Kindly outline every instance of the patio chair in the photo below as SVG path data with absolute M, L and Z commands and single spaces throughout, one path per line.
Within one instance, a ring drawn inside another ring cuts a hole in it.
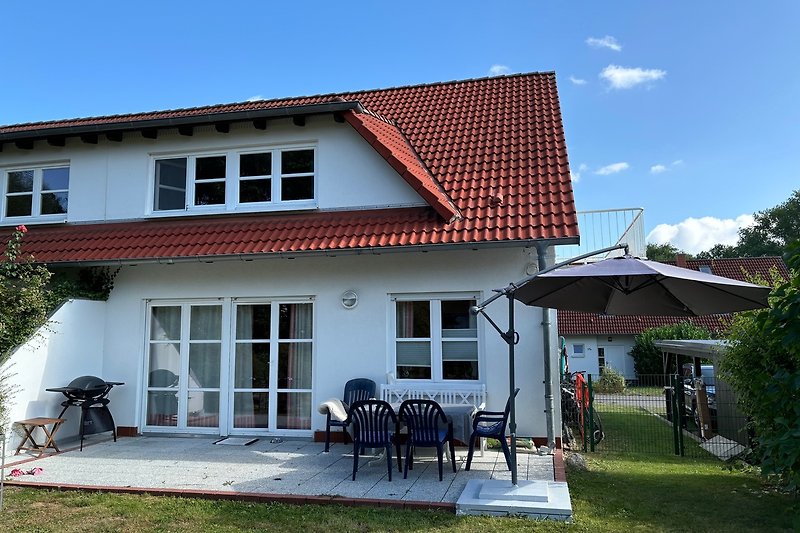
M 447 417 L 439 404 L 432 400 L 413 399 L 404 401 L 401 405 L 399 413 L 401 422 L 405 423 L 408 429 L 406 448 L 404 472 L 404 479 L 407 478 L 408 469 L 413 469 L 413 456 L 415 447 L 435 447 L 437 452 L 439 475 L 439 481 L 443 480 L 443 464 L 444 444 L 449 442 L 450 459 L 454 474 L 456 471 L 453 436 L 453 424 Z
M 507 401 L 504 411 L 500 412 L 490 411 L 478 411 L 473 418 L 473 430 L 469 440 L 469 446 L 467 459 L 465 470 L 469 470 L 473 456 L 476 439 L 485 438 L 493 438 L 498 439 L 505 457 L 508 468 L 511 470 L 511 459 L 509 447 L 506 441 L 505 434 L 509 416 L 511 403 L 512 398 L 516 397 L 520 389 L 516 388 L 513 394 Z
M 392 445 L 396 447 L 398 467 L 398 472 L 401 472 L 401 452 L 399 442 L 396 437 L 398 433 L 398 418 L 390 404 L 382 400 L 373 400 L 356 401 L 350 408 L 349 420 L 353 425 L 353 454 L 354 458 L 352 480 L 355 481 L 358 468 L 359 456 L 367 448 L 383 448 L 387 459 L 388 479 L 392 481 Z
M 375 397 L 377 386 L 374 381 L 366 378 L 357 378 L 349 380 L 345 385 L 343 397 L 343 403 L 345 410 L 349 413 L 350 406 L 358 401 L 371 399 Z M 343 421 L 332 419 L 330 410 L 326 415 L 326 429 L 325 452 L 329 451 L 331 432 L 331 427 L 342 427 L 342 432 L 345 437 L 344 442 L 347 441 L 346 434 L 347 436 L 346 428 L 348 424 L 347 420 Z

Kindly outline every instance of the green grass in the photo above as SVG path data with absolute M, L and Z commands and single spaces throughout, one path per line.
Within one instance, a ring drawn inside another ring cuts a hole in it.
M 663 386 L 628 386 L 622 394 L 628 395 L 651 396 L 664 397 L 664 390 Z
M 682 458 L 670 455 L 671 447 L 664 454 L 643 454 L 634 452 L 642 437 L 630 412 L 609 409 L 603 412 L 604 426 L 628 446 L 624 451 L 607 451 L 600 447 L 597 453 L 587 455 L 589 472 L 567 472 L 574 513 L 573 523 L 537 522 L 517 518 L 459 517 L 440 511 L 408 511 L 380 508 L 356 508 L 340 506 L 298 506 L 144 496 L 50 491 L 15 488 L 6 491 L 6 508 L 0 514 L 0 530 L 33 532 L 152 531 L 227 531 L 256 530 L 307 533 L 337 531 L 355 532 L 370 531 L 400 532 L 443 531 L 502 533 L 525 531 L 563 532 L 568 531 L 614 532 L 619 531 L 715 531 L 800 531 L 800 498 L 775 492 L 751 469 L 731 469 L 712 457 Z

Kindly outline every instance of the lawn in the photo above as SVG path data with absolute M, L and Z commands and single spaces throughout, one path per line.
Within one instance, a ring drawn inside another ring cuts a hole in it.
M 401 532 L 429 531 L 488 532 L 507 533 L 532 530 L 550 532 L 573 531 L 609 532 L 616 531 L 760 531 L 800 531 L 800 499 L 776 492 L 765 485 L 752 469 L 730 469 L 712 457 L 682 458 L 671 455 L 602 450 L 587 456 L 589 471 L 567 472 L 575 519 L 571 524 L 485 517 L 457 517 L 450 513 L 438 511 L 407 511 L 378 508 L 247 503 L 166 497 L 46 491 L 14 488 L 6 491 L 6 507 L 0 514 L 0 528 L 4 531 L 127 531 L 227 531 L 258 530 L 287 532 L 372 531 Z M 604 412 L 605 427 L 635 449 L 638 434 L 626 418 Z

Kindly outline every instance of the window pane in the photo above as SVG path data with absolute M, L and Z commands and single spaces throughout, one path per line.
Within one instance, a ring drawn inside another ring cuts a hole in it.
M 191 391 L 188 396 L 187 407 L 188 407 L 187 422 L 187 426 L 192 427 L 219 427 L 219 392 L 201 391 Z
M 176 158 L 174 159 L 168 159 L 156 160 L 156 184 L 154 207 L 155 210 L 163 210 L 184 209 L 186 202 L 185 194 L 187 158 Z
M 26 194 L 27 195 L 11 196 L 7 196 L 6 215 L 7 217 L 22 216 L 30 216 L 32 213 L 32 195 Z
M 166 391 L 152 391 L 147 393 L 147 425 L 152 426 L 177 426 L 177 420 L 178 402 L 177 393 Z
M 431 379 L 431 367 L 402 366 L 397 366 L 397 377 L 403 379 Z
M 314 172 L 314 150 L 310 149 L 305 150 L 281 151 L 281 174 L 310 173 Z
M 244 154 L 240 155 L 240 176 L 244 177 L 255 176 L 266 176 L 272 174 L 272 153 L 260 153 L 258 154 Z
M 312 347 L 311 343 L 281 343 L 279 347 L 278 374 L 278 388 L 283 389 L 312 389 Z
M 269 388 L 269 379 L 270 347 L 267 343 L 241 343 L 236 345 L 235 365 L 234 374 L 234 388 L 252 388 L 265 389 Z
M 68 193 L 64 192 L 60 192 L 58 193 L 46 193 L 41 195 L 41 214 L 63 214 L 67 213 L 68 199 Z
M 282 178 L 281 183 L 281 197 L 282 201 L 314 199 L 314 187 L 313 176 Z
M 477 342 L 473 341 L 461 342 L 463 341 L 446 341 L 442 343 L 442 356 L 443 360 L 478 360 L 478 355 Z
M 63 167 L 61 168 L 53 168 L 43 169 L 42 174 L 42 190 L 67 190 L 69 187 L 69 167 Z
M 241 340 L 258 339 L 270 339 L 271 305 L 237 305 L 236 328 L 236 338 Z
M 268 393 L 241 392 L 234 394 L 234 427 L 239 428 L 268 428 L 268 414 L 269 410 Z
M 151 311 L 151 329 L 150 336 L 151 340 L 180 340 L 181 307 L 177 306 L 160 306 L 158 307 L 153 307 Z
M 261 179 L 259 180 L 248 180 L 240 182 L 240 186 L 239 203 L 265 202 L 271 201 L 271 179 Z
M 210 183 L 197 183 L 195 186 L 195 196 L 194 205 L 216 205 L 225 203 L 225 182 L 212 182 Z
M 200 157 L 196 158 L 195 180 L 225 179 L 226 175 L 226 156 L 212 156 L 210 157 Z
M 396 357 L 398 366 L 420 366 L 431 367 L 431 355 L 430 342 L 425 341 L 421 342 L 413 341 L 415 342 L 396 342 Z
M 476 380 L 479 378 L 478 373 L 478 365 L 477 361 L 447 361 L 443 363 L 443 378 L 447 380 Z
M 279 339 L 312 339 L 312 304 L 280 304 L 279 312 L 280 316 L 279 323 Z
M 219 388 L 220 384 L 220 363 L 221 345 L 218 343 L 204 343 L 200 344 L 192 343 L 189 348 L 189 369 L 188 388 Z
M 277 425 L 278 429 L 311 429 L 311 393 L 302 392 L 304 393 L 278 393 L 278 414 Z
M 404 301 L 402 302 L 397 302 L 396 335 L 397 338 L 430 338 L 430 303 L 427 301 Z
M 166 387 L 173 388 L 178 386 L 180 367 L 180 345 L 176 343 L 171 343 L 167 344 L 150 344 L 150 351 L 149 369 L 148 384 L 149 387 Z
M 214 305 L 214 306 L 191 306 L 190 329 L 190 340 L 221 340 L 221 332 L 222 310 L 221 306 Z
M 33 189 L 33 180 L 34 170 L 25 170 L 21 171 L 8 172 L 8 187 L 7 192 L 11 193 L 16 192 L 31 192 Z
M 445 338 L 464 337 L 477 337 L 477 317 L 470 312 L 470 307 L 477 303 L 473 300 L 459 300 L 455 301 L 441 301 L 442 336 Z

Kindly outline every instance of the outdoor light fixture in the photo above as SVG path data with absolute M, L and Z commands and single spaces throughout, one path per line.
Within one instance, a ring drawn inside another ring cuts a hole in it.
M 346 290 L 342 295 L 341 300 L 342 306 L 346 309 L 352 309 L 356 307 L 358 303 L 358 297 L 357 293 L 353 290 Z

